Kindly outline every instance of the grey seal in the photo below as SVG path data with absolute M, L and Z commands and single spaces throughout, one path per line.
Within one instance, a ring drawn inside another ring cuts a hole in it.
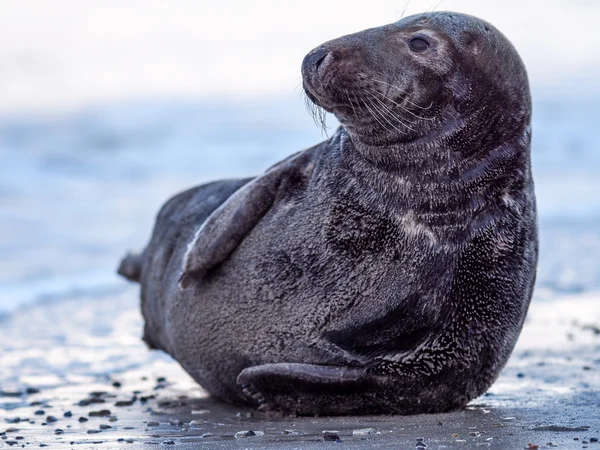
M 311 51 L 302 62 L 303 86 L 312 103 L 336 115 L 341 125 L 331 138 L 287 158 L 254 178 L 217 181 L 188 190 L 170 199 L 159 212 L 150 242 L 142 253 L 125 257 L 118 272 L 141 283 L 141 307 L 145 322 L 144 338 L 150 347 L 167 351 L 209 393 L 226 401 L 247 403 L 265 409 L 308 415 L 433 413 L 460 408 L 489 388 L 509 358 L 523 324 L 534 286 L 538 251 L 535 199 L 530 160 L 531 102 L 526 70 L 514 47 L 498 30 L 483 20 L 468 15 L 446 12 L 407 17 L 391 24 L 332 40 Z

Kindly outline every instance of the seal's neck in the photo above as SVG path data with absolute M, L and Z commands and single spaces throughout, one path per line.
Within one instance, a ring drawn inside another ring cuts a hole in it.
M 342 126 L 336 134 L 343 163 L 358 182 L 373 193 L 372 197 L 398 211 L 410 211 L 445 223 L 468 220 L 479 209 L 512 190 L 517 189 L 527 182 L 529 170 L 529 133 L 525 130 L 524 135 L 480 152 L 465 142 L 463 151 L 457 150 L 454 141 L 463 127 L 447 126 L 425 138 L 385 145 L 370 145 L 354 138 Z

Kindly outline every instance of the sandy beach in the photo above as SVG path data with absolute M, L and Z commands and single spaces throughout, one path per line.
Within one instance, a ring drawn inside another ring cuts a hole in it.
M 599 448 L 600 428 L 600 330 L 595 324 L 600 323 L 600 293 L 534 300 L 527 322 L 516 349 L 505 370 L 489 392 L 471 403 L 467 409 L 447 414 L 411 416 L 384 416 L 313 418 L 273 417 L 241 406 L 225 404 L 211 399 L 186 375 L 177 363 L 162 353 L 147 350 L 139 338 L 142 322 L 137 306 L 136 287 L 130 286 L 117 292 L 90 297 L 84 295 L 47 303 L 42 307 L 22 310 L 0 325 L 5 336 L 0 346 L 0 377 L 3 381 L 0 402 L 0 448 L 46 446 L 50 448 L 125 448 L 129 446 L 200 448 L 327 448 L 337 443 L 347 448 L 462 448 L 485 447 L 504 449 L 533 448 Z

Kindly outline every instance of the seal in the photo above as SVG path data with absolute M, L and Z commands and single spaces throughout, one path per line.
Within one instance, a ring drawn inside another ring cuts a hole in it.
M 280 162 L 261 175 L 246 179 L 216 181 L 179 194 L 167 202 L 158 215 L 150 243 L 141 254 L 125 257 L 119 273 L 141 282 L 141 305 L 145 323 L 144 339 L 150 347 L 165 350 L 208 392 L 229 402 L 243 402 L 265 409 L 309 415 L 434 413 L 460 408 L 489 388 L 509 358 L 523 324 L 534 286 L 538 249 L 535 199 L 530 160 L 531 103 L 526 69 L 514 48 L 498 30 L 483 20 L 468 15 L 446 12 L 411 16 L 391 24 L 332 40 L 311 51 L 302 62 L 303 86 L 312 103 L 336 115 L 341 125 L 331 138 Z

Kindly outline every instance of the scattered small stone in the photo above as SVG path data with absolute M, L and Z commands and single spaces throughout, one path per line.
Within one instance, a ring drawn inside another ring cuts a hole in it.
M 578 439 L 580 438 L 576 437 L 574 438 L 573 439 L 573 440 L 578 441 L 580 440 Z
M 443 422 L 439 421 L 441 422 L 438 422 L 438 426 L 443 426 Z
M 64 434 L 64 430 L 60 429 L 55 429 L 54 432 L 54 434 L 61 435 L 59 434 Z
M 374 434 L 376 430 L 372 428 L 366 428 L 362 429 L 359 429 L 353 430 L 352 434 L 355 436 L 363 436 L 367 435 Z
M 176 443 L 172 440 L 167 440 L 162 442 L 164 443 L 163 444 L 169 445 L 173 445 Z
M 89 429 L 91 430 L 87 430 L 87 434 L 97 434 L 102 432 L 102 430 L 98 429 L 99 430 L 93 429 Z
M 322 433 L 323 440 L 326 441 L 336 441 L 340 440 L 339 432 L 338 431 L 328 430 L 324 430 Z
M 592 443 L 596 443 L 599 442 L 599 439 L 595 437 L 591 437 L 593 438 L 590 438 L 590 442 Z
M 118 440 L 117 438 L 117 442 L 123 442 L 126 440 L 123 438 L 119 438 Z
M 40 391 L 39 389 L 32 387 L 28 387 L 25 392 L 27 395 L 31 395 L 39 393 Z
M 155 380 L 159 383 L 162 383 L 166 382 L 166 377 L 159 377 Z
M 16 436 L 15 439 L 18 440 L 22 440 L 25 438 L 22 436 Z
M 88 420 L 88 418 L 84 417 L 80 417 L 78 420 L 78 421 L 84 423 L 82 422 L 87 422 Z
M 525 376 L 525 374 L 523 373 L 517 373 L 517 377 L 520 378 L 524 378 Z
M 481 435 L 481 433 L 477 431 L 472 431 L 474 432 L 469 432 L 468 435 L 472 437 L 482 436 Z
M 132 430 L 136 428 L 131 426 L 127 426 L 122 428 L 125 430 Z
M 67 411 L 62 415 L 66 418 L 69 418 L 73 416 L 72 412 L 71 411 Z
M 148 421 L 147 424 L 147 426 L 152 427 L 156 427 L 160 426 L 160 423 L 156 421 Z
M 90 417 L 107 417 L 111 415 L 111 411 L 106 409 L 97 411 L 92 411 L 87 415 Z
M 20 417 L 16 417 L 12 418 L 6 418 L 5 421 L 6 423 L 13 424 L 19 423 L 21 421 Z
M 540 431 L 563 432 L 572 432 L 570 431 L 577 432 L 588 431 L 590 427 L 589 426 L 575 427 L 569 427 L 556 425 L 552 425 L 550 426 L 546 426 L 533 428 L 533 431 Z
M 34 415 L 45 415 L 45 411 L 43 410 L 36 410 L 34 413 Z
M 427 449 L 427 446 L 424 441 L 424 438 L 418 438 L 417 437 L 415 446 L 416 450 L 423 450 Z
M 130 439 L 126 439 L 125 442 L 128 443 L 133 443 L 134 441 L 133 439 L 129 438 Z
M 539 449 L 539 445 L 530 443 L 528 443 L 528 444 L 525 448 L 525 449 L 530 450 L 534 450 Z
M 205 433 L 200 436 L 203 438 L 207 438 L 213 436 L 213 434 L 208 432 L 209 433 Z
M 234 437 L 237 438 L 243 438 L 256 436 L 256 433 L 252 430 L 248 430 L 246 431 L 240 431 L 235 433 Z
M 146 403 L 148 400 L 155 399 L 155 396 L 153 395 L 150 395 L 146 396 L 141 396 L 140 398 L 140 402 L 142 403 Z M 192 413 L 193 415 L 193 412 Z
M 7 397 L 20 397 L 22 394 L 22 392 L 18 391 L 8 391 L 0 390 L 0 397 L 4 396 Z
M 116 407 L 124 407 L 131 406 L 134 404 L 134 400 L 132 399 L 133 400 L 117 401 L 115 404 Z
M 49 444 L 40 443 L 39 446 L 42 447 L 47 447 L 48 445 Z
M 113 428 L 112 427 L 112 426 L 104 424 L 100 424 L 99 427 L 99 429 L 104 430 Z
M 7 434 L 8 433 L 11 433 L 20 431 L 20 429 L 14 427 L 10 427 L 6 429 Z
M 48 423 L 52 423 L 57 421 L 59 420 L 55 417 L 50 415 L 51 416 L 47 416 L 46 421 Z
M 553 442 L 549 442 L 545 444 L 547 445 L 545 446 L 550 447 L 557 447 L 560 445 L 556 444 L 552 443 Z
M 114 422 L 118 421 L 118 418 L 115 416 L 110 416 L 108 420 L 110 421 L 108 422 Z
M 301 432 L 296 430 L 284 429 L 283 434 L 295 435 L 299 435 L 303 434 Z
M 112 386 L 116 388 L 121 388 L 122 386 L 122 384 L 120 382 L 116 381 L 112 383 Z

